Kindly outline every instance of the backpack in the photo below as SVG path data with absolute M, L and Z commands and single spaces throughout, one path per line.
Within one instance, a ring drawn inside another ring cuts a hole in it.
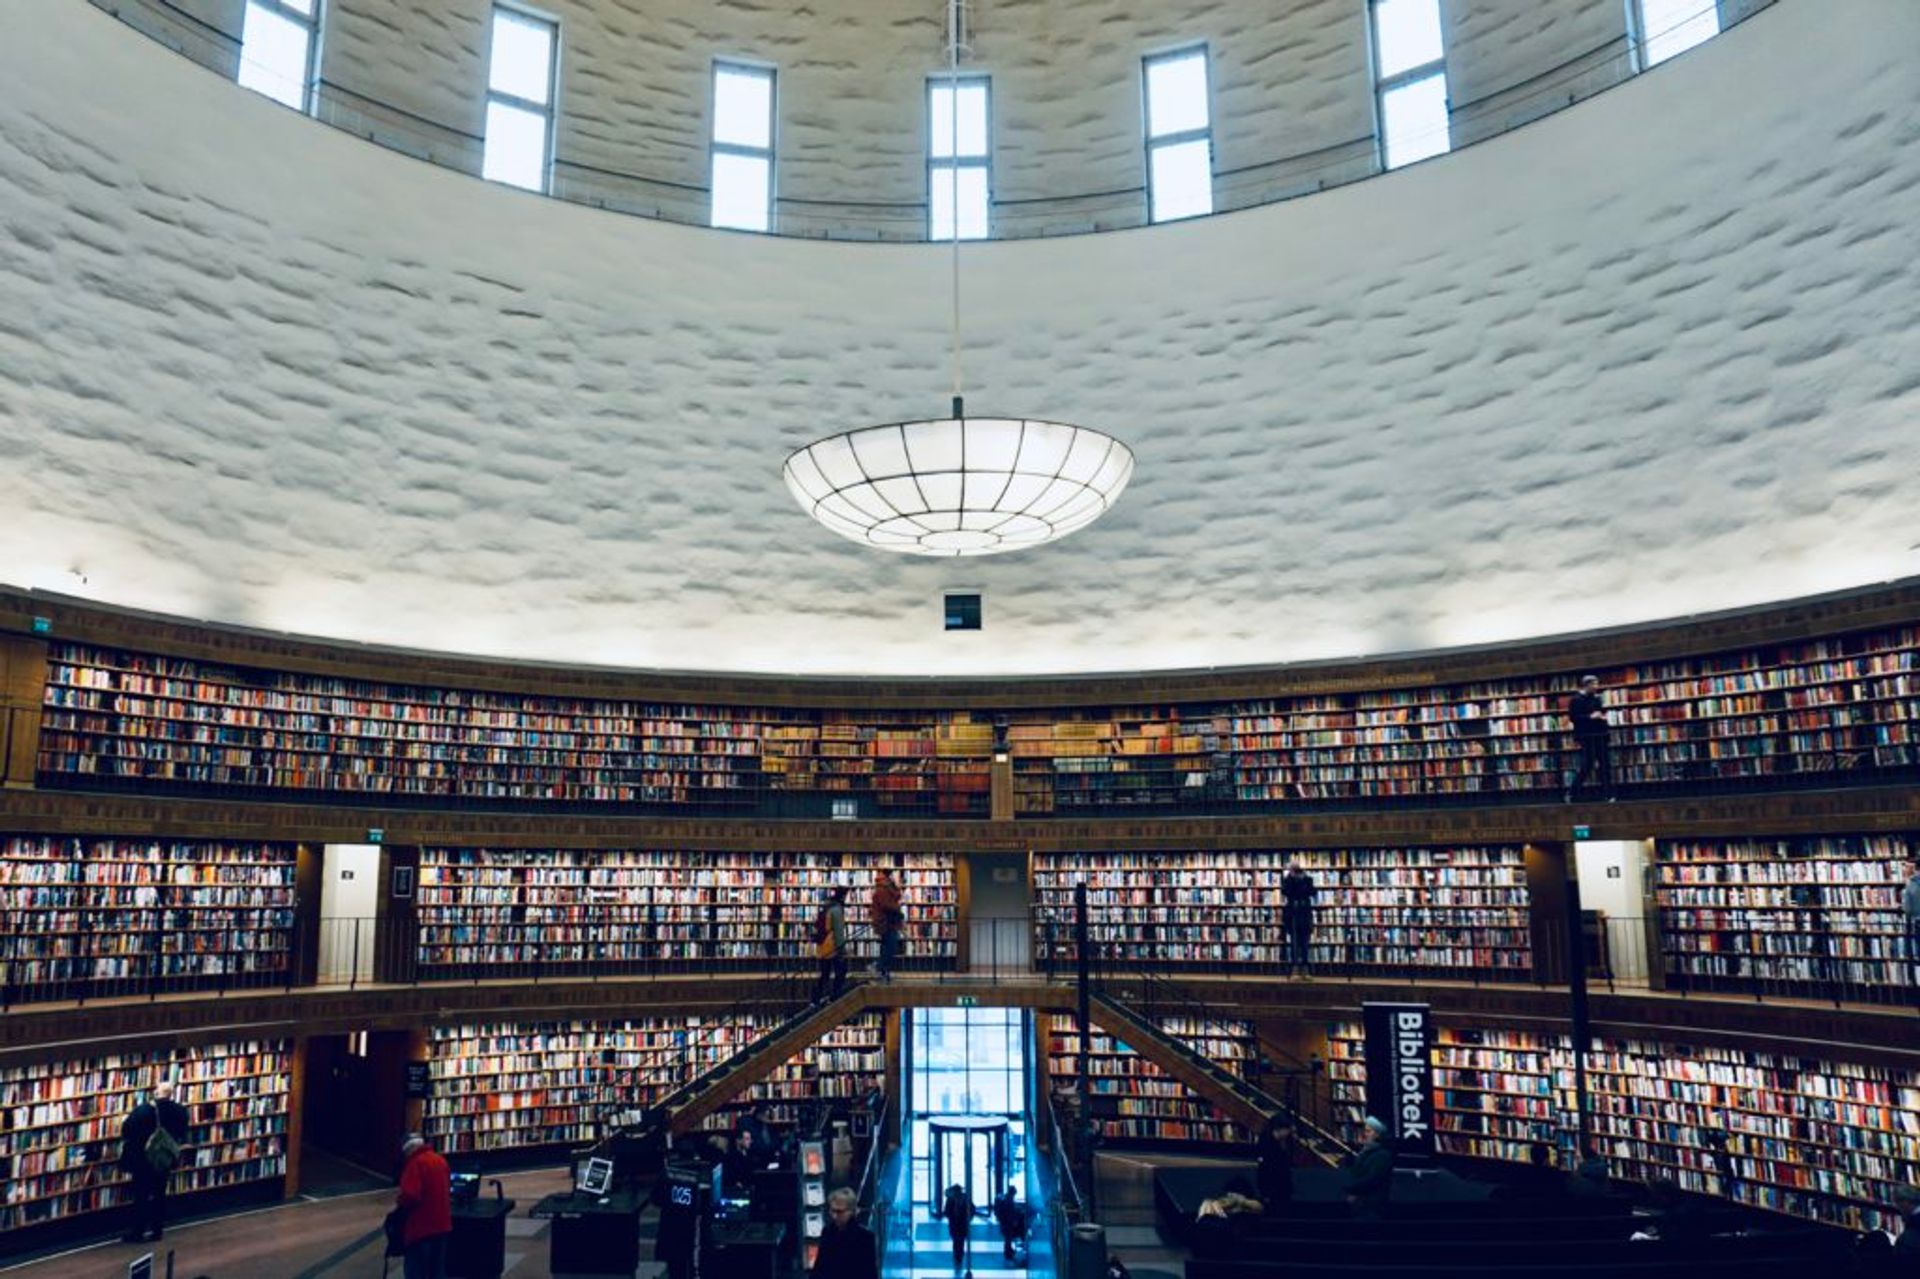
M 145 1143 L 143 1150 L 144 1157 L 148 1165 L 154 1172 L 163 1174 L 171 1171 L 178 1162 L 182 1147 L 165 1126 L 156 1120 L 155 1129 Z
M 823 907 L 816 916 L 814 926 L 814 938 L 817 957 L 821 959 L 831 959 L 836 951 L 828 910 Z

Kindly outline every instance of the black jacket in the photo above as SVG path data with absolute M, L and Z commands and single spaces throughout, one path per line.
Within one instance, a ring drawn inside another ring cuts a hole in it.
M 120 1165 L 124 1171 L 136 1176 L 150 1175 L 153 1171 L 145 1155 L 146 1142 L 161 1124 L 183 1148 L 187 1143 L 189 1116 L 184 1106 L 170 1099 L 142 1101 L 125 1119 L 122 1124 Z
M 1389 1195 L 1393 1166 L 1393 1151 L 1381 1141 L 1363 1148 L 1347 1162 L 1345 1169 L 1345 1194 L 1355 1200 L 1378 1203 L 1385 1202 Z
M 810 1273 L 813 1279 L 879 1279 L 876 1236 L 858 1223 L 851 1222 L 843 1227 L 829 1226 L 823 1233 L 814 1265 Z
M 943 1202 L 942 1215 L 947 1224 L 950 1237 L 957 1240 L 967 1236 L 975 1213 L 975 1208 L 971 1201 L 964 1195 L 949 1195 Z

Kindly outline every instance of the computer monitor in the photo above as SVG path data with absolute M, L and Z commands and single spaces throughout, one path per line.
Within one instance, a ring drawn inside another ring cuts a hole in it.
M 597 1196 L 606 1195 L 611 1187 L 613 1168 L 612 1160 L 598 1157 L 588 1159 L 583 1169 L 579 1170 L 576 1183 L 577 1192 Z

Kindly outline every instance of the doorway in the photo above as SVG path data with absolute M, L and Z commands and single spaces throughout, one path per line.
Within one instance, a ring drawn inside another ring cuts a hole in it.
M 405 1073 L 410 1051 L 408 1031 L 360 1031 L 342 1034 L 314 1035 L 306 1040 L 299 1172 L 301 1193 L 323 1197 L 390 1187 L 398 1158 L 399 1141 L 406 1128 Z
M 345 984 L 371 980 L 374 973 L 375 922 L 380 848 L 376 845 L 328 844 L 323 853 L 317 968 L 318 984 Z
M 969 853 L 969 968 L 975 972 L 1025 972 L 1031 968 L 1031 900 L 1027 855 L 1018 853 Z
M 908 1008 L 909 1141 L 912 1202 L 935 1215 L 947 1186 L 980 1184 L 984 1198 L 975 1196 L 975 1205 L 984 1209 L 1007 1184 L 1024 1185 L 1026 1142 L 1031 1096 L 1028 1066 L 1031 1025 L 1027 1010 L 1011 1008 Z
M 1011 1120 L 1000 1116 L 941 1116 L 928 1119 L 928 1133 L 932 1156 L 932 1174 L 926 1208 L 936 1216 L 943 1207 L 946 1188 L 958 1184 L 976 1206 L 990 1204 L 1009 1183 L 1011 1164 Z
M 1574 843 L 1575 865 L 1586 936 L 1589 975 L 1628 985 L 1646 985 L 1649 971 L 1648 938 L 1645 898 L 1646 868 L 1652 853 L 1651 841 L 1581 841 Z

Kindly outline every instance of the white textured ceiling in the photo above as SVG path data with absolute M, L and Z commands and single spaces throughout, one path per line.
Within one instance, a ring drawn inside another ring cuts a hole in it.
M 1139 467 L 1119 510 L 1061 544 L 977 561 L 923 561 L 859 550 L 801 516 L 779 479 L 789 449 L 851 425 L 939 414 L 946 402 L 946 258 L 939 248 L 771 240 L 641 221 L 542 200 L 410 161 L 296 117 L 193 67 L 84 4 L 1 3 L 0 131 L 0 579 L 174 613 L 365 641 L 574 661 L 711 669 L 931 673 L 1092 671 L 1263 662 L 1528 636 L 1773 599 L 1912 573 L 1920 492 L 1914 227 L 1920 220 L 1920 7 L 1903 0 L 1783 3 L 1655 73 L 1504 137 L 1401 173 L 1291 203 L 1178 226 L 967 249 L 965 343 L 969 409 L 1088 423 L 1126 439 Z M 937 595 L 953 585 L 986 591 L 986 630 L 944 635 Z

